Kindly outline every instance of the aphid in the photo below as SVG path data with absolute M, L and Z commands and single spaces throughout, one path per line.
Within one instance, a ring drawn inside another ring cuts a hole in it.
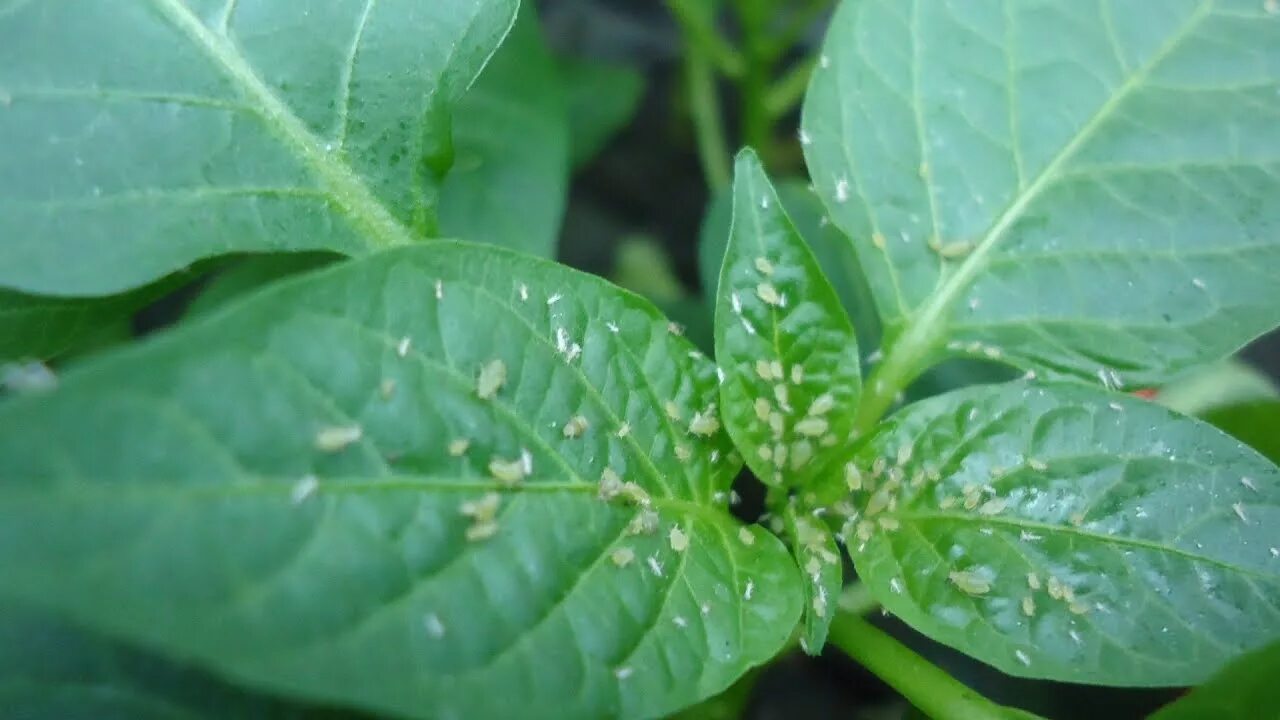
M 529 295 L 528 286 L 524 283 L 519 284 L 519 293 L 521 301 L 523 302 L 528 300 Z
M 557 327 L 555 331 L 555 338 L 557 351 L 562 354 L 567 353 L 569 348 L 569 338 L 567 330 L 562 327 Z
M 396 387 L 396 380 L 388 378 L 381 381 L 379 389 L 380 395 L 384 400 L 390 400 L 394 394 Z
M 674 552 L 681 553 L 688 549 L 689 545 L 689 538 L 678 526 L 674 526 L 670 529 L 668 537 L 669 543 Z
M 1031 660 L 1027 653 L 1020 649 L 1015 650 L 1015 656 L 1023 665 L 1027 666 L 1031 666 Z
M 780 409 L 784 412 L 790 412 L 791 410 L 788 400 L 789 395 L 786 385 L 779 384 L 774 386 L 774 395 Z
M 682 616 L 674 616 L 672 620 L 675 625 L 679 628 L 686 628 L 688 624 L 687 620 Z
M 742 312 L 742 308 L 740 298 L 738 294 L 735 292 L 730 294 L 731 305 L 734 313 L 740 315 Z
M 726 378 L 725 372 L 722 367 L 716 365 L 715 371 L 719 384 L 723 384 Z
M 959 589 L 966 594 L 975 595 L 982 595 L 990 592 L 990 583 L 980 575 L 965 571 L 950 571 L 947 578 Z
M 778 443 L 774 445 L 773 453 L 774 461 L 779 468 L 785 465 L 790 452 L 788 447 L 782 443 Z
M 608 321 L 605 323 L 607 328 L 611 333 L 616 334 L 620 332 L 619 326 L 615 323 L 611 321 Z
M 360 425 L 352 425 L 348 426 L 338 426 L 323 428 L 318 431 L 314 439 L 314 445 L 317 450 L 327 453 L 334 453 L 342 450 L 361 439 L 363 435 L 363 431 Z
M 871 239 L 873 244 L 877 249 L 884 250 L 886 246 L 886 240 L 882 233 L 878 232 L 873 232 Z
M 651 503 L 651 499 L 647 492 L 641 486 L 634 482 L 630 481 L 622 483 L 621 493 L 628 500 L 634 504 L 643 507 L 648 507 Z
M 809 145 L 812 141 L 812 140 L 808 133 L 802 128 L 797 131 L 797 136 L 799 143 L 803 146 Z
M 738 536 L 740 541 L 745 545 L 750 546 L 755 544 L 755 536 L 748 527 L 739 527 Z
M 900 527 L 900 523 L 896 518 L 889 516 L 881 516 L 878 520 L 880 527 L 887 532 L 897 531 Z
M 939 502 L 939 509 L 947 510 L 953 507 L 957 501 L 954 496 L 944 496 Z
M 1079 633 L 1075 630 L 1071 630 L 1067 633 L 1076 644 L 1082 644 L 1082 638 Z
M 444 294 L 443 287 L 443 283 L 441 279 L 436 279 L 434 288 L 435 294 L 435 298 L 439 300 L 443 299 Z
M 1198 278 L 1192 278 L 1192 284 L 1196 287 L 1202 290 L 1206 288 L 1206 285 L 1202 279 Z
M 533 471 L 533 456 L 527 448 L 522 448 L 520 458 L 521 465 L 525 475 L 531 475 Z
M 627 437 L 630 433 L 631 429 L 629 423 L 624 421 L 619 427 L 615 435 L 619 438 L 623 438 Z
M 569 348 L 567 353 L 565 354 L 566 362 L 572 362 L 578 358 L 582 352 L 582 347 L 577 343 L 572 343 Z
M 756 288 L 756 294 L 765 303 L 772 306 L 780 306 L 784 304 L 782 297 L 771 283 L 765 282 L 760 282 Z
M 462 502 L 459 508 L 459 513 L 481 522 L 494 520 L 501 502 L 501 496 L 495 492 L 488 492 L 478 500 Z
M 769 362 L 763 359 L 757 359 L 754 366 L 757 375 L 763 380 L 768 381 L 771 377 L 771 372 Z
M 835 199 L 837 203 L 844 203 L 848 201 L 849 197 L 849 181 L 845 178 L 839 178 L 835 186 Z
M 773 265 L 765 257 L 757 257 L 754 261 L 754 265 L 759 272 L 765 275 L 772 275 L 774 271 Z
M 546 301 L 547 306 L 551 306 L 555 304 L 562 299 L 562 294 L 557 292 L 548 297 Z
M 978 512 L 981 514 L 990 516 L 999 514 L 1006 508 L 1007 502 L 1001 498 L 992 498 L 982 505 Z
M 700 606 L 700 615 L 706 616 L 710 614 L 711 607 L 709 603 L 704 602 Z
M 775 439 L 781 439 L 785 429 L 784 426 L 784 418 L 782 414 L 777 412 L 771 412 L 768 420 L 770 428 Z
M 1060 600 L 1063 599 L 1066 589 L 1064 584 L 1054 576 L 1049 576 L 1047 583 L 1047 590 L 1050 597 L 1056 600 Z
M 890 578 L 890 588 L 893 593 L 898 594 L 902 594 L 902 583 L 900 579 L 896 577 Z
M 635 552 L 629 547 L 619 547 L 612 551 L 610 556 L 612 561 L 617 567 L 622 568 L 627 566 L 635 560 Z
M 871 472 L 872 479 L 878 478 L 884 471 L 887 466 L 887 460 L 882 456 L 875 458 L 872 465 Z
M 754 582 L 752 579 L 748 579 L 745 587 L 743 596 L 744 600 L 750 600 L 754 592 Z
M 1258 492 L 1258 488 L 1252 479 L 1246 476 L 1240 478 L 1240 483 L 1245 487 L 1250 490 L 1254 492 Z
M 757 453 L 761 460 L 766 463 L 770 463 L 773 458 L 773 451 L 771 447 L 767 445 L 762 445 L 757 448 Z
M 689 430 L 692 434 L 704 437 L 708 437 L 714 435 L 720 428 L 720 423 L 712 411 L 695 413 L 689 425 Z
M 834 447 L 838 442 L 838 438 L 833 434 L 824 435 L 820 440 L 820 445 L 825 448 Z
M 792 444 L 790 453 L 791 459 L 791 469 L 794 471 L 802 468 L 813 458 L 813 450 L 812 446 L 809 442 L 801 440 Z
M 1023 614 L 1029 617 L 1034 616 L 1036 608 L 1035 602 L 1032 596 L 1028 595 L 1022 598 L 1021 607 Z
M 406 357 L 411 347 L 411 338 L 408 336 L 403 336 L 400 340 L 397 346 L 396 350 L 398 357 Z
M 923 179 L 928 179 L 930 175 L 930 165 L 926 162 L 922 162 L 918 167 L 918 176 Z
M 650 555 L 646 559 L 647 564 L 653 575 L 660 578 L 663 577 L 663 568 L 661 563 L 654 555 Z
M 1044 472 L 1048 470 L 1048 465 L 1044 461 L 1033 458 L 1027 460 L 1028 466 L 1033 470 L 1039 472 Z
M 815 589 L 817 590 L 812 602 L 812 606 L 815 614 L 819 617 L 826 617 L 828 608 L 826 588 L 820 585 Z
M 868 501 L 865 512 L 868 516 L 874 516 L 889 506 L 890 499 L 891 495 L 888 488 L 882 488 L 872 495 Z
M 492 359 L 481 368 L 477 382 L 477 394 L 480 399 L 485 400 L 493 398 L 506 382 L 507 376 L 507 369 L 505 363 L 500 359 Z
M 1041 540 L 1042 536 L 1023 529 L 1020 533 L 1020 540 L 1027 542 L 1035 542 Z
M 458 438 L 451 441 L 448 446 L 448 453 L 454 457 L 459 457 L 466 453 L 470 445 L 470 441 L 465 438 Z
M 805 567 L 805 572 L 816 581 L 820 578 L 822 568 L 820 560 L 816 557 L 810 557 Z
M 762 421 L 767 421 L 772 410 L 770 404 L 766 398 L 756 398 L 753 404 L 755 413 L 758 419 Z
M 756 335 L 756 330 L 754 325 L 744 317 L 740 319 L 744 329 L 748 334 L 753 336 Z
M 513 486 L 523 481 L 528 474 L 525 469 L 525 465 L 520 459 L 506 460 L 495 458 L 488 463 L 488 469 L 492 477 L 504 485 Z
M 898 466 L 906 465 L 910 460 L 912 456 L 914 447 L 912 443 L 908 442 L 898 448 L 896 458 Z
M 624 488 L 624 484 L 620 477 L 615 471 L 610 468 L 605 468 L 602 473 L 599 485 L 598 496 L 601 500 L 608 501 L 617 497 L 623 493 Z
M 429 635 L 437 640 L 445 635 L 446 629 L 439 617 L 434 613 L 427 613 L 424 618 L 424 625 Z
M 1234 512 L 1242 523 L 1249 524 L 1243 503 L 1237 502 L 1231 505 Z
M 854 462 L 850 461 L 844 466 L 844 478 L 849 491 L 854 492 L 862 490 L 863 486 L 863 478 L 861 473 L 857 466 Z
M 1027 574 L 1027 584 L 1032 591 L 1041 589 L 1041 583 L 1036 573 L 1032 572 Z
M 677 445 L 674 452 L 677 458 L 682 461 L 687 461 L 691 459 L 692 455 L 691 451 L 686 445 Z
M 834 408 L 835 402 L 834 396 L 830 393 L 824 393 L 813 400 L 807 412 L 811 416 L 821 416 L 826 414 Z
M 962 241 L 943 244 L 935 237 L 929 241 L 930 248 L 942 258 L 950 260 L 961 258 L 971 253 L 974 248 L 973 242 Z
M 632 518 L 627 527 L 625 532 L 629 535 L 635 535 L 650 534 L 657 530 L 659 522 L 659 517 L 655 511 L 645 509 Z
M 790 375 L 792 383 L 796 385 L 799 385 L 803 383 L 804 373 L 803 365 L 797 364 L 792 366 Z
M 667 400 L 664 405 L 665 411 L 669 418 L 673 420 L 679 420 L 681 416 L 681 411 L 679 406 L 673 400 Z
M 468 542 L 477 542 L 491 538 L 496 534 L 499 528 L 497 522 L 491 521 L 479 521 L 469 526 L 465 532 L 465 537 Z
M 615 677 L 619 680 L 624 680 L 630 677 L 634 673 L 633 668 L 626 666 L 620 666 L 614 670 Z
M 794 427 L 795 432 L 808 437 L 817 437 L 826 433 L 829 428 L 829 423 L 825 418 L 809 416 L 796 423 Z
M 589 427 L 589 422 L 585 416 L 579 415 L 575 415 L 563 426 L 563 436 L 570 439 L 580 437 Z
M 1069 611 L 1074 614 L 1081 615 L 1088 613 L 1090 609 L 1088 605 L 1080 601 L 1070 601 L 1068 607 Z
M 301 478 L 293 485 L 290 496 L 292 504 L 299 504 L 303 502 L 313 495 L 317 490 L 319 486 L 319 480 L 314 474 L 307 474 Z

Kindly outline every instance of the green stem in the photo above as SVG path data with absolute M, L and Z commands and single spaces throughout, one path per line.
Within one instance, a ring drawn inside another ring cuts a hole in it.
M 765 103 L 772 71 L 772 62 L 767 31 L 771 7 L 768 0 L 738 0 L 737 9 L 746 64 L 744 74 L 740 80 L 742 127 L 742 136 L 744 144 L 755 148 L 767 163 L 772 155 L 772 118 Z
M 811 58 L 798 63 L 772 85 L 765 98 L 765 106 L 771 118 L 776 119 L 785 115 L 793 109 L 802 99 L 806 90 L 815 63 Z
M 690 112 L 694 127 L 699 157 L 707 183 L 713 192 L 718 192 L 728 187 L 731 180 L 730 155 L 723 131 L 723 123 L 717 95 L 715 75 L 704 50 L 696 46 L 686 38 L 686 50 L 684 63 L 690 106 Z
M 863 583 L 855 582 L 843 588 L 837 602 L 837 606 L 840 612 L 858 616 L 866 615 L 880 606 Z
M 893 638 L 855 614 L 839 612 L 833 621 L 830 630 L 829 641 L 883 680 L 926 715 L 942 720 L 1005 720 L 1017 712 L 997 705 L 964 685 Z

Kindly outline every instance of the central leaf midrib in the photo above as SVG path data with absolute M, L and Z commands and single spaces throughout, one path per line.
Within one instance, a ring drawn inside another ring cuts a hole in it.
M 416 237 L 377 198 L 357 173 L 348 165 L 322 150 L 324 141 L 313 133 L 258 75 L 241 54 L 224 38 L 211 31 L 179 0 L 152 0 L 160 13 L 205 54 L 244 95 L 257 104 L 266 125 L 278 133 L 295 153 L 316 175 L 330 198 L 347 216 L 370 250 L 412 243 Z
M 993 224 L 973 250 L 940 285 L 916 314 L 882 368 L 895 367 L 900 364 L 912 365 L 928 352 L 932 345 L 944 339 L 941 329 L 947 318 L 947 311 L 985 265 L 988 257 L 1023 213 L 1057 178 L 1060 171 L 1106 122 L 1115 111 L 1182 42 L 1210 13 L 1213 0 L 1205 0 L 1189 20 L 1160 47 L 1143 66 L 1136 70 L 1125 82 L 1092 116 L 1025 189 L 1020 192 Z M 900 370 L 910 374 L 910 367 Z

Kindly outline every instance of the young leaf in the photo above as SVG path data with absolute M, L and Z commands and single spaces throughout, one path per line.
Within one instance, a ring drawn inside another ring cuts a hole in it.
M 805 603 L 800 646 L 809 655 L 819 655 L 825 643 L 842 588 L 842 559 L 834 536 L 824 525 L 798 512 L 794 506 L 786 509 L 787 530 L 793 541 L 793 555 L 803 574 L 805 590 Z
M 1280 706 L 1280 685 L 1276 682 L 1280 674 L 1280 642 L 1238 658 L 1202 686 L 1194 689 L 1186 696 L 1152 715 L 1148 720 L 1252 720 L 1275 712 Z
M 522 2 L 517 21 L 499 49 L 475 83 L 458 102 L 453 123 L 454 163 L 440 191 L 440 231 L 442 236 L 495 244 L 547 257 L 554 256 L 566 202 L 570 164 L 570 135 L 567 105 L 561 80 L 538 25 L 533 2 Z
M 1276 599 L 1280 594 L 1280 469 L 1218 430 L 1157 405 L 1072 384 L 1041 386 L 1019 382 L 961 390 L 910 406 L 891 417 L 854 457 L 867 482 L 853 500 L 862 516 L 851 518 L 843 533 L 860 575 L 886 608 L 922 632 L 1014 675 L 1108 685 L 1146 686 L 1195 684 L 1239 653 L 1280 637 Z
M 64 375 L 57 391 L 0 402 L 0 592 L 162 653 L 194 660 L 233 680 L 281 693 L 411 717 L 558 717 L 568 697 L 583 716 L 653 717 L 714 694 L 782 647 L 800 614 L 799 579 L 782 543 L 762 532 L 747 546 L 725 506 L 728 487 L 740 467 L 726 435 L 703 422 L 716 398 L 715 369 L 641 299 L 560 266 L 482 246 L 436 243 L 381 253 L 280 284 L 143 345 L 86 363 Z
M 861 386 L 856 337 L 835 293 L 789 219 L 756 156 L 748 150 L 740 154 L 735 167 L 733 219 L 717 291 L 715 330 L 716 358 L 725 378 L 720 390 L 726 428 L 755 474 L 768 485 L 802 487 L 831 472 L 832 447 L 847 441 Z
M 1243 442 L 1274 462 L 1280 463 L 1280 434 L 1277 430 L 1280 426 L 1280 400 L 1273 399 L 1249 402 L 1215 408 L 1205 413 L 1201 418 Z
M 438 186 L 451 161 L 450 111 L 509 29 L 517 0 L 394 0 L 360 3 L 163 0 L 120 4 L 111 0 L 51 0 L 8 5 L 0 17 L 0 216 L 5 218 L 6 240 L 0 247 L 0 286 L 37 293 L 106 294 L 132 287 L 206 256 L 234 251 L 325 249 L 351 254 L 409 242 L 433 231 Z
M 836 224 L 852 237 L 887 325 L 902 336 L 886 358 L 883 375 L 892 391 L 942 353 L 998 358 L 1041 373 L 1074 375 L 1132 388 L 1158 384 L 1180 369 L 1223 357 L 1280 321 L 1280 154 L 1280 93 L 1280 18 L 1256 0 L 1173 0 L 1161 3 L 913 2 L 866 0 L 843 3 L 836 13 L 805 102 L 802 140 L 812 176 Z

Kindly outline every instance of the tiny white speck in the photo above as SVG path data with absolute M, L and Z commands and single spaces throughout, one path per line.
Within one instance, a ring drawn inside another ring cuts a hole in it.
M 1250 490 L 1254 492 L 1258 492 L 1258 488 L 1251 478 L 1244 476 L 1246 477 L 1241 477 L 1240 482 L 1243 486 Z
M 408 336 L 403 336 L 398 344 L 396 351 L 399 357 L 406 357 L 411 347 L 411 338 Z
M 1082 644 L 1082 639 L 1079 633 L 1075 630 L 1071 630 L 1067 633 L 1076 644 Z
M 830 58 L 826 54 L 822 54 L 819 59 L 819 64 L 822 69 L 826 69 L 830 67 Z
M 1269 551 L 1273 557 L 1280 558 L 1280 548 L 1274 547 L 1270 547 Z
M 977 310 L 980 305 L 980 299 L 976 297 L 969 299 L 968 305 L 971 310 Z
M 1192 284 L 1196 287 L 1203 290 L 1206 286 L 1203 280 L 1199 278 L 1192 278 Z
M 687 620 L 682 616 L 673 616 L 673 624 L 680 628 L 687 628 L 688 624 Z
M 748 579 L 745 587 L 743 596 L 744 600 L 751 600 L 752 596 L 754 592 L 754 580 Z
M 556 327 L 555 336 L 557 351 L 563 354 L 568 351 L 569 343 L 567 330 L 562 327 Z
M 902 594 L 902 584 L 899 578 L 895 577 L 890 579 L 890 588 L 893 593 L 898 594 Z
M 718 383 L 723 384 L 726 378 L 726 375 L 724 371 L 721 367 L 717 366 L 715 371 L 718 379 Z
M 444 292 L 443 291 L 443 283 L 441 279 L 437 279 L 435 282 L 435 296 L 437 300 L 443 299 Z
M 619 680 L 624 680 L 630 677 L 633 673 L 633 668 L 626 666 L 622 666 L 615 669 L 614 673 L 616 678 Z
M 745 318 L 741 318 L 741 321 L 744 328 L 749 335 L 756 335 L 756 330 L 753 324 Z
M 1041 540 L 1043 536 L 1024 530 L 1020 532 L 1020 539 L 1023 541 L 1032 542 Z
M 770 204 L 769 199 L 767 196 L 761 198 L 760 205 L 761 209 L 769 209 Z
M 741 301 L 739 295 L 735 292 L 730 294 L 731 305 L 734 313 L 741 315 L 742 311 Z
M 1019 662 L 1020 662 L 1025 666 L 1031 666 L 1031 660 L 1027 653 L 1020 649 L 1015 651 L 1015 655 Z
M 561 293 L 555 293 L 546 299 L 546 303 L 549 307 L 553 305 L 563 298 Z
M 1123 407 L 1120 403 L 1116 402 L 1110 402 L 1109 405 L 1110 408 L 1116 411 L 1123 411 Z
M 798 139 L 801 145 L 805 146 L 809 145 L 812 141 L 811 137 L 808 134 L 803 128 L 798 130 Z
M 429 635 L 434 638 L 438 639 L 443 637 L 446 631 L 445 627 L 439 617 L 434 613 L 428 613 L 424 618 L 424 624 Z
M 648 566 L 653 575 L 660 578 L 663 577 L 663 568 L 661 564 L 654 555 L 649 555 L 646 560 Z
M 1250 524 L 1246 514 L 1243 503 L 1238 502 L 1231 505 L 1232 509 L 1241 521 L 1246 524 Z
M 837 182 L 835 188 L 835 199 L 837 203 L 844 203 L 848 201 L 849 197 L 849 181 L 845 178 L 840 178 Z
M 709 603 L 704 602 L 700 606 L 700 611 L 701 615 L 706 616 L 710 614 L 711 609 Z
M 527 284 L 521 283 L 519 287 L 519 293 L 521 301 L 527 301 L 529 294 Z
M 619 326 L 611 321 L 607 321 L 606 326 L 610 332 L 616 334 L 620 332 Z
M 533 460 L 532 455 L 528 449 L 522 448 L 520 460 L 521 460 L 521 465 L 525 475 L 530 475 L 533 471 Z
M 294 485 L 291 492 L 291 503 L 298 504 L 304 501 L 313 495 L 318 488 L 319 484 L 318 478 L 314 475 L 308 474 L 297 481 Z

